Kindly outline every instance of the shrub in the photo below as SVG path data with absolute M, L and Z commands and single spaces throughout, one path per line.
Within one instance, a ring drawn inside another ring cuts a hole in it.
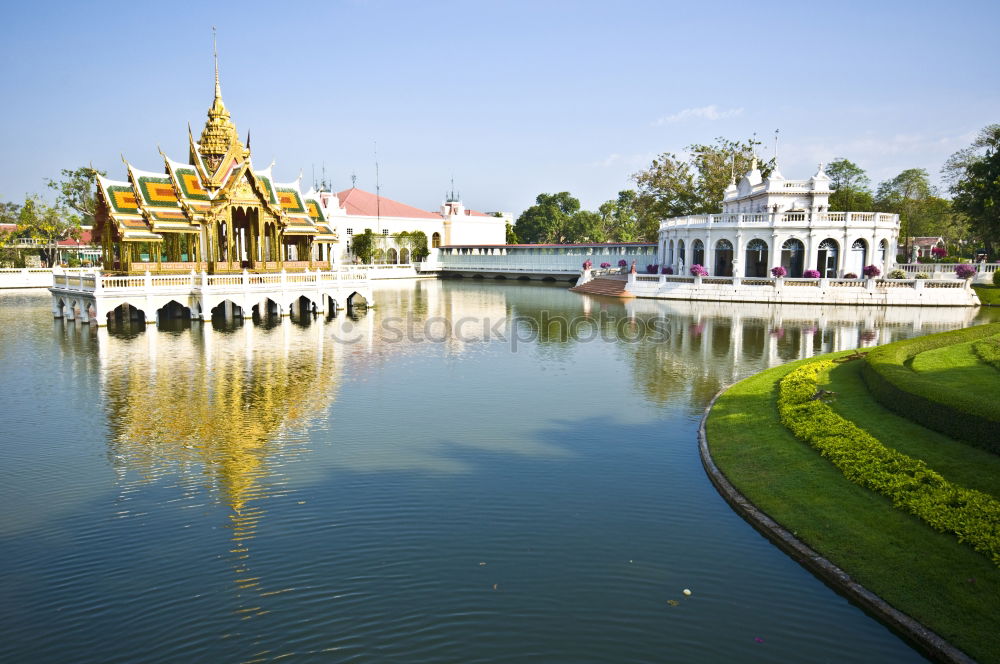
M 650 264 L 646 266 L 646 270 L 648 274 L 657 274 L 659 269 L 659 266 L 655 264 Z
M 777 266 L 773 268 L 772 267 L 771 272 L 772 276 L 776 278 L 784 278 L 787 274 L 787 270 L 782 266 Z
M 618 261 L 618 267 L 623 267 L 621 268 L 627 267 L 628 263 L 625 259 L 622 259 Z
M 945 257 L 948 253 L 947 249 L 939 247 L 934 247 L 930 250 L 934 258 L 941 259 Z
M 887 277 L 890 279 L 903 279 L 907 278 L 906 272 L 901 269 L 894 269 L 888 273 Z
M 972 265 L 968 264 L 956 265 L 955 272 L 960 279 L 969 279 L 975 276 L 977 272 L 976 268 Z
M 803 271 L 803 277 L 805 278 L 816 279 L 821 277 L 820 271 L 811 269 Z
M 996 286 L 1000 287 L 1000 269 L 999 269 L 995 271 L 994 272 L 992 278 L 993 285 Z
M 593 263 L 588 259 L 583 262 L 582 266 L 584 270 L 589 270 L 593 267 Z
M 1000 370 L 1000 334 L 980 341 L 973 344 L 973 350 L 980 360 L 996 369 Z
M 607 269 L 611 267 L 611 263 L 607 262 L 602 262 L 599 266 L 603 269 Z
M 673 275 L 674 273 L 673 268 L 669 266 L 664 266 L 662 269 L 662 274 L 667 275 Z
M 915 275 L 916 280 L 917 279 L 930 279 L 931 277 L 930 273 L 924 272 L 920 272 Z
M 875 265 L 868 265 L 863 267 L 862 271 L 865 277 L 872 278 L 877 277 L 881 275 L 881 270 Z
M 993 323 L 910 339 L 881 346 L 868 353 L 863 373 L 864 380 L 873 397 L 884 407 L 924 426 L 952 437 L 1000 454 L 1000 438 L 996 435 L 1000 427 L 1000 400 L 984 398 L 983 391 L 974 386 L 960 390 L 944 386 L 931 375 L 918 374 L 909 367 L 909 361 L 920 353 L 949 345 L 975 341 L 1000 334 L 1000 324 Z
M 690 268 L 691 275 L 696 277 L 701 276 L 701 277 L 708 276 L 708 272 L 706 268 L 699 264 L 693 264 Z
M 819 360 L 794 370 L 779 382 L 778 410 L 781 421 L 795 436 L 809 444 L 838 468 L 849 481 L 889 498 L 894 506 L 916 516 L 938 531 L 952 533 L 1000 566 L 1000 531 L 995 527 L 1000 521 L 1000 501 L 988 494 L 950 483 L 921 460 L 913 458 L 886 446 L 869 433 L 836 413 L 826 403 L 817 399 L 819 374 L 835 366 L 831 360 Z
M 845 273 L 844 278 L 847 279 L 857 279 L 858 275 L 857 274 L 852 272 L 847 272 L 849 273 Z

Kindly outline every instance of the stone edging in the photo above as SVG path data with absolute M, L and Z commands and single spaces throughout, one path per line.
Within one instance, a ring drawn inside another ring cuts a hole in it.
M 712 399 L 706 408 L 700 422 L 698 431 L 699 451 L 703 467 L 716 489 L 735 511 L 780 549 L 820 579 L 876 617 L 927 656 L 937 661 L 959 664 L 975 664 L 975 660 L 911 617 L 895 608 L 851 578 L 848 574 L 795 537 L 753 504 L 734 487 L 715 464 L 708 447 L 706 424 L 710 412 L 716 401 L 729 388 L 723 388 Z

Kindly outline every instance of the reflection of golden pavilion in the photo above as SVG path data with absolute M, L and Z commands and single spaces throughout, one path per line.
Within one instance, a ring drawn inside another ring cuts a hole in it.
M 222 100 L 216 61 L 214 98 L 201 137 L 196 143 L 189 128 L 189 163 L 175 162 L 161 152 L 165 166 L 163 173 L 140 171 L 126 161 L 128 181 L 116 181 L 98 177 L 94 236 L 101 238 L 104 268 L 124 272 L 191 272 L 274 271 L 329 267 L 330 245 L 338 240 L 332 226 L 328 223 L 318 195 L 311 191 L 303 196 L 298 181 L 282 184 L 272 180 L 271 166 L 260 171 L 252 168 L 249 133 L 244 146 Z
M 240 589 L 256 588 L 261 581 L 250 573 L 250 541 L 255 537 L 269 501 L 289 493 L 281 468 L 309 451 L 299 431 L 328 412 L 338 388 L 340 344 L 324 343 L 324 326 L 301 328 L 285 318 L 281 325 L 265 330 L 246 325 L 242 333 L 224 334 L 194 326 L 190 335 L 147 335 L 131 338 L 114 337 L 103 328 L 98 334 L 103 394 L 110 430 L 109 453 L 119 473 L 122 496 L 159 484 L 180 490 L 171 500 L 182 507 L 207 500 L 228 506 L 234 569 Z

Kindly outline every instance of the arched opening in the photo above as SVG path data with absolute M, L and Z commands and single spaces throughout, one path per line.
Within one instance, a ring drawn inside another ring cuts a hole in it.
M 145 325 L 145 315 L 143 311 L 127 303 L 123 303 L 110 311 L 107 315 L 109 325 L 127 325 L 133 323 Z
M 241 307 L 230 300 L 226 299 L 211 310 L 211 314 L 213 319 L 231 320 L 235 318 L 243 319 L 243 311 Z
M 439 233 L 435 232 L 432 236 L 432 248 L 437 248 L 441 246 L 441 237 Z
M 692 252 L 691 265 L 696 265 L 694 264 L 705 266 L 705 250 L 703 241 L 697 238 L 692 245 Z
M 888 240 L 884 239 L 880 241 L 879 250 L 881 257 L 883 272 L 885 272 L 890 264 L 889 247 Z
M 410 253 L 408 248 L 402 248 L 399 253 L 399 264 L 410 264 Z
M 837 265 L 839 249 L 838 243 L 833 238 L 827 238 L 821 242 L 818 249 L 817 264 L 817 269 L 823 277 L 830 278 L 835 278 L 838 276 L 837 271 Z
M 745 252 L 745 276 L 750 277 L 763 277 L 767 276 L 768 263 L 769 259 L 769 252 L 767 243 L 761 239 L 753 239 L 747 244 Z
M 336 316 L 340 308 L 337 301 L 333 297 L 327 296 L 327 317 L 330 318 L 336 317 Z
M 792 238 L 787 240 L 782 244 L 781 253 L 781 266 L 785 268 L 788 277 L 793 278 L 801 278 L 804 272 L 805 258 L 805 249 L 803 244 L 800 240 Z
M 849 260 L 845 268 L 847 272 L 851 272 L 857 274 L 860 278 L 863 274 L 863 268 L 867 265 L 868 253 L 868 244 L 864 239 L 858 238 L 852 244 Z
M 191 309 L 181 304 L 175 300 L 172 300 L 157 311 L 158 321 L 171 320 L 175 320 L 190 319 L 191 315 Z
M 732 277 L 733 259 L 734 252 L 732 243 L 726 239 L 719 239 L 715 246 L 715 257 L 713 275 L 725 277 Z
M 675 246 L 674 244 L 674 240 L 670 240 L 668 244 L 668 249 L 665 263 L 672 265 L 674 262 L 674 250 Z
M 679 240 L 677 247 L 677 264 L 680 271 L 683 271 L 686 260 L 685 251 L 685 244 L 684 240 Z
M 398 257 L 397 252 L 395 248 L 389 248 L 387 252 L 387 264 L 398 264 Z
M 347 299 L 347 305 L 349 309 L 353 309 L 359 306 L 363 307 L 367 307 L 368 303 L 367 299 L 364 296 L 357 292 L 353 292 Z

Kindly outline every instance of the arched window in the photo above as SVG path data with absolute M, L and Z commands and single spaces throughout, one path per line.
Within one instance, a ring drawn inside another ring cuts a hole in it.
M 734 252 L 732 243 L 728 240 L 724 239 L 719 239 L 715 246 L 715 258 L 713 275 L 727 277 L 732 276 L 732 266 Z
M 750 277 L 762 277 L 767 276 L 768 260 L 768 245 L 764 240 L 758 239 L 753 239 L 747 244 L 745 252 L 745 276 Z
M 883 271 L 890 265 L 889 244 L 886 239 L 882 239 L 879 245 L 879 251 L 881 256 Z
M 837 278 L 839 244 L 831 238 L 827 238 L 820 243 L 818 251 L 817 264 L 817 269 L 823 277 L 832 278 Z
M 410 258 L 409 249 L 404 248 L 399 251 L 399 260 L 400 264 L 409 264 Z
M 860 277 L 862 275 L 864 266 L 867 265 L 868 251 L 868 244 L 864 239 L 858 238 L 852 244 L 850 258 L 845 268 L 847 272 L 851 272 L 856 274 Z
M 704 243 L 699 239 L 695 239 L 692 245 L 692 254 L 691 264 L 694 265 L 696 264 L 704 266 L 705 262 L 705 252 Z
M 668 251 L 665 263 L 672 265 L 674 261 L 674 250 L 675 246 L 673 240 L 669 240 L 669 246 Z
M 390 248 L 387 253 L 387 263 L 392 264 L 397 264 L 397 252 L 395 248 Z
M 435 232 L 432 236 L 432 248 L 437 248 L 441 246 L 441 237 L 439 233 Z
M 677 263 L 682 270 L 686 260 L 685 251 L 685 244 L 683 240 L 678 240 L 677 257 Z
M 792 238 L 784 242 L 781 249 L 781 265 L 786 269 L 788 278 L 799 278 L 803 276 L 804 266 L 805 252 L 803 243 L 800 240 Z

